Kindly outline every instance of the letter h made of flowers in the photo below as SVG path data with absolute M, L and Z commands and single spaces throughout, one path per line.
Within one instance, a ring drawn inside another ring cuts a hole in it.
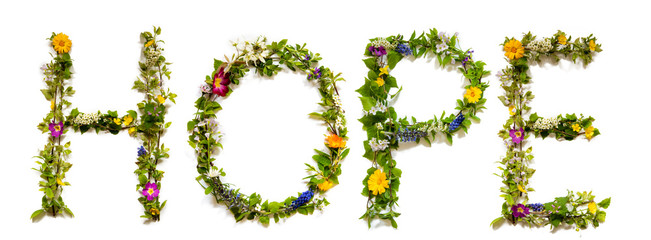
M 594 118 L 569 114 L 548 118 L 539 117 L 536 113 L 529 114 L 531 109 L 528 105 L 534 97 L 531 91 L 526 91 L 526 84 L 530 84 L 529 63 L 541 63 L 541 57 L 557 61 L 562 57 L 571 58 L 574 63 L 578 57 L 586 65 L 591 62 L 594 54 L 601 51 L 601 45 L 596 43 L 596 38 L 592 36 L 578 38 L 574 41 L 561 30 L 551 37 L 538 39 L 530 33 L 524 35 L 523 39 L 506 38 L 503 45 L 509 66 L 497 74 L 505 94 L 499 97 L 504 106 L 508 107 L 510 116 L 498 134 L 503 140 L 507 149 L 506 154 L 500 161 L 499 171 L 496 175 L 501 178 L 504 185 L 500 190 L 505 201 L 502 206 L 501 215 L 490 224 L 497 224 L 506 220 L 514 224 L 524 222 L 531 226 L 542 226 L 551 224 L 555 228 L 562 224 L 575 227 L 577 231 L 587 227 L 589 223 L 596 227 L 605 220 L 605 210 L 610 204 L 610 197 L 597 203 L 591 192 L 573 192 L 568 190 L 567 196 L 557 197 L 552 201 L 545 203 L 530 203 L 528 194 L 534 190 L 528 186 L 529 180 L 535 171 L 529 166 L 533 158 L 531 147 L 526 148 L 528 137 L 532 134 L 536 137 L 546 138 L 552 134 L 558 140 L 572 141 L 582 135 L 589 140 L 600 134 L 598 129 L 593 127 Z
M 50 111 L 38 126 L 43 133 L 48 135 L 48 141 L 37 157 L 38 168 L 32 168 L 40 173 L 41 181 L 39 182 L 40 190 L 44 192 L 41 208 L 31 214 L 32 219 L 48 214 L 55 216 L 63 214 L 74 215 L 62 199 L 63 187 L 71 184 L 65 180 L 65 174 L 73 165 L 67 161 L 71 153 L 70 142 L 62 143 L 66 133 L 71 130 L 82 134 L 92 129 L 97 133 L 104 132 L 115 134 L 125 131 L 132 136 L 141 140 L 142 144 L 137 150 L 137 163 L 138 169 L 134 172 L 138 178 L 137 190 L 139 197 L 139 202 L 143 205 L 144 213 L 141 217 L 155 221 L 160 220 L 160 212 L 167 202 L 158 200 L 163 172 L 157 169 L 157 164 L 169 157 L 168 150 L 160 139 L 172 122 L 164 122 L 168 105 L 165 100 L 175 103 L 176 94 L 164 89 L 164 80 L 170 80 L 169 64 L 163 55 L 162 40 L 157 39 L 161 32 L 160 27 L 154 27 L 153 31 L 141 33 L 143 59 L 139 63 L 140 75 L 134 83 L 133 89 L 145 95 L 145 99 L 137 104 L 137 110 L 131 110 L 121 116 L 115 111 L 83 113 L 74 108 L 65 115 L 64 111 L 68 110 L 72 104 L 67 99 L 75 93 L 69 81 L 72 77 L 72 61 L 70 54 L 72 43 L 67 35 L 53 33 L 50 38 L 51 44 L 56 53 L 51 61 L 42 67 L 46 88 L 40 89 L 46 100 L 50 102 Z

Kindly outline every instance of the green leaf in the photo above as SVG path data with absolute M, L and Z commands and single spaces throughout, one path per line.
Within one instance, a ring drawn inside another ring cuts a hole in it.
M 402 59 L 402 55 L 400 53 L 393 51 L 392 51 L 388 53 L 387 56 L 388 65 L 390 69 L 394 69 L 397 63 Z
M 366 111 L 368 111 L 375 106 L 376 102 L 375 101 L 372 97 L 360 97 L 361 103 L 362 101 L 363 109 Z
M 40 210 L 36 210 L 35 213 L 34 211 L 30 217 L 30 219 L 34 219 L 36 217 L 44 213 L 46 211 L 42 209 L 38 209 Z
M 210 186 L 206 188 L 205 191 L 205 195 L 207 195 L 211 193 L 213 189 L 213 186 Z
M 51 188 L 45 188 L 45 193 L 47 197 L 51 199 L 51 197 L 52 199 L 54 195 Z
M 389 219 L 393 228 L 397 228 L 397 226 L 398 226 L 396 221 L 395 221 L 393 217 L 389 218 Z
M 503 221 L 504 220 L 506 220 L 502 217 L 499 217 L 495 219 L 490 223 L 490 226 L 494 226 L 494 225 L 499 223 Z
M 603 200 L 597 204 L 600 207 L 606 209 L 609 207 L 611 200 L 611 198 L 607 198 Z
M 370 57 L 372 58 L 368 58 L 363 60 L 365 64 L 367 67 L 367 68 L 371 69 L 375 69 L 377 68 L 376 65 L 377 65 L 376 60 L 374 57 Z

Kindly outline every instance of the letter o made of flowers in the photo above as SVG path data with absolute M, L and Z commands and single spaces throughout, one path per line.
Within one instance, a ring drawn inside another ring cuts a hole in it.
M 206 195 L 211 194 L 216 201 L 228 207 L 237 221 L 245 219 L 256 219 L 267 225 L 272 217 L 277 222 L 296 213 L 308 214 L 328 204 L 327 200 L 319 195 L 325 192 L 338 183 L 338 177 L 341 173 L 341 163 L 350 150 L 346 146 L 346 130 L 344 113 L 336 86 L 337 82 L 345 80 L 338 74 L 334 74 L 329 68 L 319 65 L 320 56 L 299 45 L 288 45 L 286 39 L 268 44 L 266 37 L 260 36 L 254 41 L 245 41 L 234 44 L 237 50 L 230 60 L 227 56 L 225 61 L 214 59 L 214 71 L 206 77 L 205 85 L 200 86 L 201 95 L 196 102 L 197 112 L 194 119 L 188 122 L 189 145 L 196 150 L 197 161 L 198 181 L 205 190 Z M 312 117 L 323 120 L 329 133 L 325 139 L 325 147 L 323 151 L 315 149 L 316 153 L 313 157 L 314 164 L 306 164 L 311 175 L 307 176 L 306 190 L 279 202 L 264 200 L 260 195 L 255 193 L 248 195 L 241 193 L 239 189 L 234 189 L 224 182 L 225 171 L 216 165 L 214 154 L 222 146 L 220 142 L 222 135 L 217 130 L 216 113 L 223 108 L 217 101 L 220 97 L 226 97 L 232 93 L 231 84 L 239 84 L 240 79 L 251 69 L 255 69 L 257 75 L 270 77 L 278 73 L 283 65 L 291 71 L 307 73 L 307 81 L 316 81 L 321 99 L 322 112 L 309 113 Z
M 506 155 L 501 160 L 498 175 L 504 184 L 500 190 L 505 201 L 502 205 L 501 216 L 492 221 L 491 225 L 507 220 L 514 224 L 522 222 L 530 226 L 540 226 L 551 225 L 555 228 L 561 225 L 572 226 L 577 230 L 585 228 L 590 224 L 596 227 L 605 220 L 606 212 L 602 210 L 610 206 L 610 197 L 597 203 L 592 192 L 573 192 L 568 190 L 567 195 L 560 197 L 556 197 L 553 201 L 545 203 L 529 203 L 529 193 L 535 190 L 527 186 L 535 170 L 529 166 L 533 158 L 532 147 L 526 148 L 527 140 L 531 133 L 538 137 L 546 138 L 552 134 L 556 139 L 571 141 L 582 135 L 589 140 L 600 134 L 599 130 L 591 126 L 595 118 L 572 114 L 560 115 L 556 117 L 546 118 L 539 117 L 537 113 L 529 114 L 531 109 L 528 105 L 534 97 L 531 91 L 527 91 L 526 84 L 530 84 L 529 67 L 530 62 L 540 62 L 541 57 L 551 58 L 557 62 L 561 57 L 570 58 L 574 61 L 578 58 L 586 65 L 592 62 L 594 53 L 601 51 L 601 45 L 596 43 L 596 38 L 592 36 L 578 38 L 574 41 L 561 30 L 552 36 L 538 40 L 532 33 L 525 34 L 521 40 L 506 37 L 503 47 L 509 66 L 497 74 L 506 93 L 499 97 L 505 107 L 509 108 L 509 118 L 498 135 L 502 138 L 507 148 Z
M 393 210 L 397 204 L 400 179 L 402 171 L 396 167 L 396 161 L 392 158 L 391 150 L 398 150 L 400 142 L 407 142 L 424 140 L 431 144 L 437 134 L 444 135 L 451 144 L 452 136 L 462 128 L 465 132 L 472 123 L 469 119 L 480 120 L 476 115 L 479 110 L 484 109 L 485 99 L 482 94 L 489 85 L 482 81 L 482 77 L 490 73 L 484 70 L 485 63 L 474 60 L 472 56 L 473 50 L 463 50 L 459 47 L 457 35 L 449 36 L 432 28 L 428 33 L 424 33 L 417 37 L 415 31 L 408 40 L 401 35 L 391 36 L 384 38 L 374 38 L 366 47 L 364 63 L 370 70 L 363 86 L 358 91 L 364 110 L 364 116 L 359 119 L 367 133 L 368 140 L 364 142 L 365 152 L 364 157 L 372 161 L 372 167 L 367 170 L 367 176 L 363 181 L 364 188 L 361 194 L 368 197 L 367 210 L 361 218 L 366 219 L 370 228 L 372 219 L 378 218 L 390 221 L 393 227 L 398 228 L 394 218 L 401 215 Z M 390 73 L 402 59 L 409 58 L 435 57 L 441 66 L 455 65 L 468 81 L 462 98 L 457 100 L 455 114 L 445 115 L 445 110 L 440 117 L 418 122 L 414 117 L 398 117 L 394 108 L 388 105 L 400 90 L 396 80 Z

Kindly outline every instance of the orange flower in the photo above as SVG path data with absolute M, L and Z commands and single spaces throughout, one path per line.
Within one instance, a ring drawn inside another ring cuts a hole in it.
M 335 134 L 329 134 L 326 139 L 327 143 L 330 148 L 345 148 L 346 142 L 340 137 Z
M 510 59 L 518 59 L 524 56 L 524 47 L 523 47 L 521 42 L 517 40 L 513 39 L 509 40 L 504 46 L 505 56 L 509 58 Z

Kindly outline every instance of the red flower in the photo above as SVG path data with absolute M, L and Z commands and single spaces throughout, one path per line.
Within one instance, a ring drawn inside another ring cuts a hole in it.
M 230 73 L 226 73 L 224 72 L 224 68 L 223 67 L 219 69 L 218 73 L 215 74 L 213 80 L 213 87 L 212 91 L 213 93 L 223 97 L 227 94 L 229 90 L 228 86 L 230 83 L 229 76 L 230 78 Z

